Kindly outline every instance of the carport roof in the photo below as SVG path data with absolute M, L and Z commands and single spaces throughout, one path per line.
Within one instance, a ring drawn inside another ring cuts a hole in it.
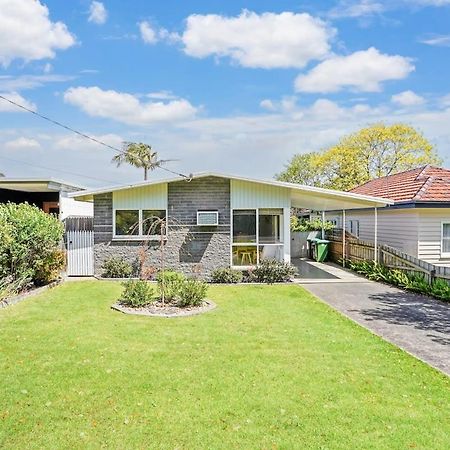
M 5 189 L 26 192 L 48 192 L 71 191 L 83 190 L 84 187 L 60 180 L 51 178 L 20 178 L 0 177 L 0 189 Z
M 258 179 L 213 172 L 204 172 L 191 175 L 190 180 L 207 177 L 216 177 L 242 181 L 288 189 L 289 189 L 291 198 L 291 206 L 297 208 L 301 208 L 321 211 L 382 207 L 393 204 L 392 200 L 377 197 L 308 186 L 293 183 L 283 182 L 272 180 Z M 92 201 L 94 195 L 108 193 L 123 190 L 146 186 L 183 181 L 180 177 L 147 181 L 131 184 L 122 185 L 91 190 L 85 190 L 69 194 L 70 197 L 86 201 Z

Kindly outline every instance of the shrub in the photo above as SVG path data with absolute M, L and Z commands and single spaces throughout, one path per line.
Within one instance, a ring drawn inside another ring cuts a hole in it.
M 48 267 L 51 272 L 58 271 L 58 263 L 62 260 L 57 257 L 55 252 L 60 248 L 64 231 L 63 224 L 55 217 L 44 212 L 35 206 L 24 203 L 19 204 L 9 203 L 0 205 L 0 277 L 10 276 L 14 280 L 28 279 L 38 283 L 48 278 L 42 274 L 43 268 Z
M 442 300 L 450 300 L 450 287 L 448 283 L 444 280 L 442 279 L 437 279 L 432 283 L 431 287 L 431 291 L 434 296 Z
M 120 299 L 121 303 L 127 306 L 134 307 L 139 307 L 147 305 L 154 301 L 154 291 L 151 285 L 147 281 L 143 280 L 128 280 L 123 282 L 124 290 Z
M 205 282 L 191 278 L 185 280 L 181 283 L 181 287 L 178 294 L 178 306 L 185 307 L 193 306 L 197 306 L 201 305 L 206 296 L 208 286 Z
M 243 278 L 243 274 L 242 271 L 236 270 L 229 268 L 220 268 L 213 271 L 211 275 L 211 282 L 216 283 L 228 283 L 228 284 L 241 282 Z
M 10 275 L 6 277 L 0 278 L 0 303 L 9 298 L 20 293 L 20 292 L 26 288 L 29 283 L 29 279 L 25 278 L 19 279 L 14 280 Z
M 290 222 L 291 232 L 297 232 L 318 231 L 322 230 L 322 221 L 320 218 L 306 219 L 299 219 L 295 216 L 291 216 Z M 336 227 L 331 221 L 325 221 L 323 224 L 323 229 L 326 231 L 330 231 Z
M 182 284 L 186 279 L 185 275 L 181 273 L 177 272 L 173 270 L 166 270 L 158 272 L 156 279 L 161 297 L 164 295 L 165 301 L 171 302 L 176 300 L 179 294 Z
M 282 262 L 275 260 L 264 260 L 252 271 L 252 275 L 255 276 L 257 282 L 262 282 L 271 284 L 277 282 L 286 282 L 291 280 L 296 273 L 295 267 L 288 263 Z
M 49 283 L 58 279 L 61 271 L 65 266 L 66 260 L 65 252 L 59 249 L 55 249 L 55 250 L 47 255 L 41 262 L 35 273 L 35 283 L 40 285 L 44 285 Z
M 130 277 L 133 271 L 132 265 L 121 257 L 112 257 L 104 261 L 102 266 L 103 272 L 103 277 L 110 278 L 126 278 Z

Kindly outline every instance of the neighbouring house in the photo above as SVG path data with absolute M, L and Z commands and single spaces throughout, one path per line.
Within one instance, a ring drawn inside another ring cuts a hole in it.
M 147 265 L 159 268 L 161 255 L 160 246 L 161 238 L 159 226 L 151 226 L 161 218 L 166 219 L 165 246 L 164 256 L 166 266 L 189 273 L 197 269 L 206 276 L 214 269 L 224 267 L 248 268 L 256 265 L 263 259 L 268 258 L 289 262 L 291 258 L 290 247 L 290 213 L 292 206 L 320 210 L 382 207 L 389 204 L 388 200 L 352 193 L 341 192 L 269 180 L 261 180 L 215 173 L 200 173 L 187 180 L 176 178 L 70 193 L 69 197 L 84 201 L 93 202 L 94 207 L 92 260 L 95 274 L 101 274 L 103 262 L 113 256 L 121 256 L 133 264 L 139 257 L 139 251 L 144 241 L 148 246 Z
M 377 238 L 379 243 L 389 245 L 427 262 L 441 266 L 450 266 L 450 170 L 428 165 L 370 181 L 353 189 L 351 193 L 387 198 L 393 200 L 394 204 L 378 209 L 377 214 L 378 229 Z M 375 216 L 373 210 L 361 209 L 346 212 L 345 227 L 347 231 L 363 240 L 374 242 L 375 234 Z M 326 217 L 342 228 L 342 212 L 328 212 Z
M 68 197 L 68 193 L 83 190 L 83 187 L 62 181 L 50 178 L 18 178 L 0 177 L 0 203 L 21 203 L 25 202 L 35 205 L 41 209 L 48 213 L 57 214 L 62 221 L 69 216 L 93 216 L 93 208 L 89 203 L 77 201 Z

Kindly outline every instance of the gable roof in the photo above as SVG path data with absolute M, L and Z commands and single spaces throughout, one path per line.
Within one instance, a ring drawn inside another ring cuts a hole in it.
M 277 187 L 286 188 L 290 190 L 291 202 L 293 207 L 300 207 L 317 210 L 354 209 L 368 207 L 382 207 L 393 203 L 391 200 L 348 192 L 345 192 L 302 185 L 293 183 L 283 182 L 272 180 L 258 179 L 213 172 L 204 172 L 191 175 L 191 179 L 195 179 L 207 177 L 215 177 L 248 182 Z M 159 184 L 177 182 L 185 182 L 182 178 L 177 177 L 159 180 L 151 180 L 132 184 L 116 186 L 92 190 L 87 190 L 69 194 L 69 197 L 75 198 L 86 201 L 92 201 L 95 195 Z
M 370 181 L 351 190 L 350 192 L 378 197 L 388 198 L 396 202 L 408 202 L 412 201 L 429 202 L 450 202 L 450 170 L 429 165 L 425 166 L 383 177 Z

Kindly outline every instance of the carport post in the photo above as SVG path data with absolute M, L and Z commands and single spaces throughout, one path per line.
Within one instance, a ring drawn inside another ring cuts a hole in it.
M 378 263 L 378 220 L 377 207 L 375 207 L 374 210 L 374 222 L 375 226 L 374 235 L 374 262 L 377 263 Z
M 346 247 L 346 213 L 345 208 L 342 212 L 342 263 L 343 267 L 345 267 Z
M 322 223 L 321 238 L 324 239 L 325 239 L 325 232 L 324 228 L 325 224 L 325 211 L 322 211 Z

